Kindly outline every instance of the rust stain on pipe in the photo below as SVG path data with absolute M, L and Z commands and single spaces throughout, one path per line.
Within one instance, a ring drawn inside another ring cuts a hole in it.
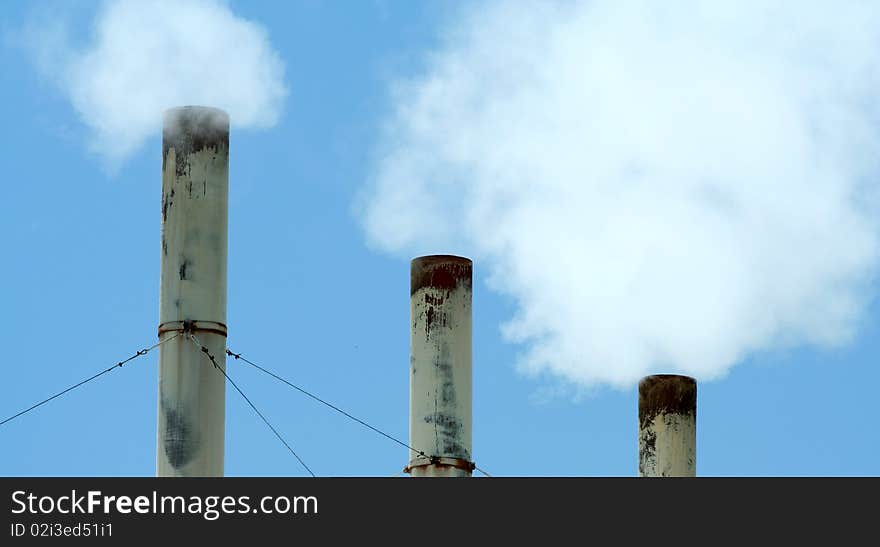
M 472 279 L 472 261 L 466 258 L 452 255 L 431 255 L 413 259 L 411 265 L 411 296 L 420 289 L 429 287 L 440 290 L 453 290 L 461 286 L 471 289 Z
M 639 384 L 639 418 L 640 424 L 646 424 L 662 413 L 671 413 L 696 415 L 696 401 L 697 389 L 695 379 L 687 376 L 667 374 L 662 374 L 644 377 Z

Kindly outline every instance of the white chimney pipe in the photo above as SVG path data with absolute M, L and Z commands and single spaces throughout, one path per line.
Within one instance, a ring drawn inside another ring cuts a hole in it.
M 654 375 L 643 378 L 639 384 L 639 475 L 643 477 L 692 477 L 696 475 L 696 404 L 697 390 L 696 381 L 691 377 L 676 375 Z
M 229 117 L 225 112 L 214 108 L 187 106 L 166 111 L 164 117 L 162 181 L 162 235 L 159 338 L 163 340 L 179 332 L 191 334 L 206 346 L 225 370 L 227 270 L 228 174 Z M 157 476 L 223 476 L 224 467 L 225 379 L 211 364 L 188 336 L 181 336 L 160 347 L 157 443 Z
M 410 370 L 410 446 L 425 453 L 425 457 L 412 453 L 407 470 L 414 477 L 448 477 L 471 476 L 474 466 L 472 459 L 472 263 L 470 259 L 454 256 L 438 255 L 415 258 L 411 265 L 411 347 Z

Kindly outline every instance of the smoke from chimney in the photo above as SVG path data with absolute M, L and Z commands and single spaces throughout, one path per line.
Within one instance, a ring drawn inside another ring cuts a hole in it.
M 42 72 L 66 94 L 82 121 L 91 131 L 90 148 L 101 157 L 112 170 L 161 130 L 163 110 L 182 104 L 209 104 L 225 110 L 235 122 L 236 129 L 271 127 L 278 121 L 287 91 L 284 82 L 284 65 L 279 55 L 272 49 L 266 30 L 260 25 L 239 17 L 221 0 L 110 0 L 100 4 L 92 24 L 93 33 L 82 47 L 71 45 L 65 24 L 53 19 L 34 23 L 25 34 L 26 42 Z
M 546 373 L 579 386 L 606 384 L 624 387 L 655 371 L 675 371 L 704 380 L 722 376 L 736 363 L 758 352 L 800 345 L 827 347 L 845 343 L 854 336 L 873 292 L 871 282 L 877 272 L 880 211 L 877 190 L 880 126 L 880 10 L 869 3 L 683 2 L 615 1 L 544 3 L 493 1 L 473 6 L 449 22 L 419 75 L 394 84 L 393 110 L 378 148 L 375 170 L 361 202 L 365 230 L 372 245 L 406 257 L 439 251 L 473 256 L 488 274 L 489 287 L 515 300 L 517 310 L 501 329 L 508 340 L 522 344 L 520 369 L 532 374 Z

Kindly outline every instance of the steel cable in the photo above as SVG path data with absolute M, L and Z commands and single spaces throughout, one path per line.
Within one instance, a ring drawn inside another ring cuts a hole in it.
M 207 347 L 200 342 L 190 333 L 189 338 L 194 342 L 207 357 L 211 362 L 215 369 L 221 372 L 226 379 L 236 390 L 254 411 L 304 468 L 312 477 L 316 477 L 315 474 L 290 445 L 255 405 L 217 362 L 215 357 L 211 354 Z
M 129 362 L 141 356 L 145 355 L 150 351 L 173 339 L 179 337 L 179 332 L 173 336 L 157 343 L 149 347 L 138 351 L 126 359 L 118 362 L 112 366 L 97 373 L 92 376 L 81 381 L 21 411 L 14 415 L 7 418 L 0 422 L 1 426 L 69 392 L 102 376 L 117 368 L 120 368 Z

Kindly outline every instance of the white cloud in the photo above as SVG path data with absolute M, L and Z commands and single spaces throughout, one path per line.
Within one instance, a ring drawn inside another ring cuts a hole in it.
M 55 22 L 32 26 L 28 33 L 30 47 L 43 73 L 51 76 L 67 95 L 81 119 L 92 130 L 90 148 L 114 167 L 138 150 L 149 137 L 160 133 L 163 110 L 180 105 L 199 104 L 221 108 L 229 112 L 233 127 L 269 128 L 278 121 L 286 94 L 283 61 L 273 49 L 264 27 L 235 15 L 225 3 L 217 0 L 111 0 L 101 4 L 92 25 L 92 34 L 82 47 L 75 47 L 65 38 L 69 30 Z
M 711 380 L 752 353 L 793 345 L 832 346 L 850 341 L 863 318 L 878 265 L 877 161 L 880 156 L 880 8 L 873 3 L 793 2 L 655 2 L 646 0 L 563 3 L 487 2 L 474 6 L 445 29 L 441 46 L 428 57 L 423 75 L 395 84 L 395 109 L 381 140 L 375 173 L 366 193 L 363 220 L 370 242 L 387 251 L 412 255 L 456 251 L 476 258 L 475 269 L 489 274 L 490 286 L 514 298 L 519 308 L 502 330 L 509 339 L 523 344 L 520 368 L 531 373 L 547 372 L 581 386 L 604 384 L 629 386 L 645 373 L 672 370 Z

